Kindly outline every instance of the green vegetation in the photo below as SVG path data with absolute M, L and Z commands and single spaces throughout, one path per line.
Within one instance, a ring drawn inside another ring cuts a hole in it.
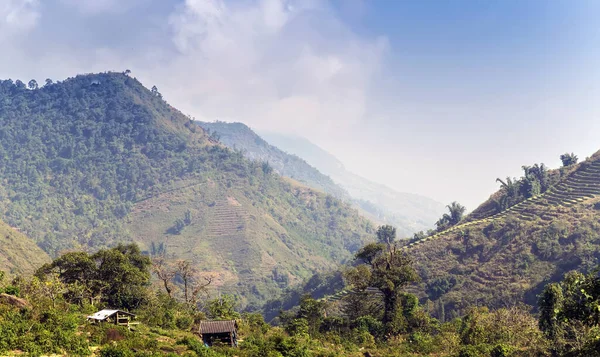
M 9 224 L 24 232 L 53 257 L 68 249 L 99 249 L 135 241 L 144 252 L 160 246 L 173 258 L 188 260 L 198 269 L 216 277 L 214 287 L 239 295 L 244 305 L 258 306 L 289 285 L 293 285 L 317 272 L 329 270 L 349 258 L 368 238 L 373 226 L 353 209 L 332 196 L 314 191 L 271 173 L 270 165 L 246 160 L 241 153 L 232 151 L 216 143 L 190 119 L 166 103 L 156 88 L 149 90 L 125 73 L 105 73 L 74 77 L 61 82 L 47 81 L 46 85 L 29 89 L 21 82 L 0 81 L 0 216 Z
M 41 265 L 49 261 L 48 255 L 35 245 L 35 243 L 23 234 L 10 227 L 0 220 L 0 269 L 7 272 L 12 275 L 21 274 L 31 274 Z
M 578 160 L 578 156 L 573 153 L 566 153 L 562 155 L 561 154 L 560 158 L 564 167 L 572 166 L 573 165 L 577 164 Z
M 406 283 L 415 279 L 416 274 L 410 261 L 394 243 L 394 228 L 385 225 L 377 230 L 378 243 L 366 245 L 356 254 L 357 262 L 364 262 L 345 272 L 346 277 L 358 286 L 376 285 L 378 293 L 363 288 L 334 303 L 315 300 L 308 296 L 301 297 L 299 305 L 279 315 L 279 327 L 266 324 L 260 314 L 238 314 L 236 300 L 227 294 L 212 300 L 205 298 L 191 304 L 180 297 L 170 296 L 148 285 L 150 270 L 149 261 L 135 245 L 122 246 L 90 255 L 83 252 L 71 252 L 59 257 L 51 264 L 42 267 L 36 277 L 16 277 L 9 285 L 0 278 L 0 288 L 15 295 L 10 299 L 0 299 L 0 355 L 13 355 L 18 352 L 30 356 L 49 354 L 87 356 L 210 356 L 215 357 L 306 356 L 407 356 L 487 357 L 550 356 L 598 356 L 600 277 L 597 270 L 592 274 L 570 273 L 563 282 L 547 285 L 539 300 L 539 320 L 526 309 L 520 306 L 490 310 L 485 307 L 471 307 L 460 317 L 444 320 L 430 316 L 431 306 L 420 304 L 416 296 L 404 291 Z M 194 332 L 199 321 L 208 317 L 214 319 L 236 319 L 240 327 L 240 348 L 221 346 L 205 347 Z M 141 298 L 129 310 L 137 315 L 140 323 L 132 331 L 108 323 L 90 324 L 84 317 L 102 308 L 131 300 L 127 291 L 138 291 Z M 84 287 L 115 284 L 120 280 L 119 289 L 101 289 L 98 301 L 77 298 L 73 293 Z M 103 269 L 124 273 L 114 279 L 102 274 Z M 184 275 L 188 265 L 177 262 L 177 275 Z M 90 260 L 95 261 L 96 271 L 88 272 Z
M 450 318 L 464 314 L 472 305 L 481 304 L 496 308 L 523 302 L 534 307 L 545 284 L 560 280 L 568 271 L 577 270 L 587 274 L 600 263 L 600 240 L 598 220 L 598 212 L 600 189 L 600 168 L 599 153 L 590 159 L 563 172 L 550 171 L 548 177 L 563 176 L 560 180 L 544 193 L 521 202 L 499 213 L 479 219 L 473 215 L 447 230 L 422 239 L 406 247 L 417 264 L 416 268 L 423 281 L 412 289 L 424 303 L 429 299 L 434 307 L 433 315 L 439 318 L 442 314 Z
M 349 198 L 348 193 L 343 189 L 334 183 L 332 179 L 320 172 L 298 156 L 286 153 L 268 143 L 244 124 L 240 123 L 228 123 L 217 121 L 212 123 L 206 122 L 195 122 L 204 129 L 212 136 L 230 148 L 241 151 L 247 157 L 252 160 L 266 163 L 283 176 L 291 178 L 318 190 L 325 192 L 339 198 Z
M 458 224 L 463 218 L 466 208 L 457 202 L 456 201 L 446 206 L 449 212 L 444 214 L 436 223 L 438 231 L 442 231 Z
M 83 304 L 83 301 L 88 301 L 93 305 L 96 300 L 103 304 L 110 306 L 117 306 L 127 309 L 134 309 L 146 302 L 145 288 L 150 282 L 149 266 L 152 264 L 147 256 L 142 255 L 137 245 L 131 244 L 129 245 L 120 245 L 111 249 L 101 250 L 92 255 L 82 252 L 67 253 L 56 259 L 52 263 L 44 265 L 36 272 L 36 276 L 43 281 L 58 281 L 65 286 L 71 288 L 65 290 L 64 295 L 70 303 Z
M 593 273 L 587 275 L 577 272 L 570 272 L 562 282 L 547 285 L 539 298 L 540 319 L 539 324 L 544 333 L 552 342 L 554 352 L 561 355 L 574 356 L 600 356 L 600 269 L 596 269 Z

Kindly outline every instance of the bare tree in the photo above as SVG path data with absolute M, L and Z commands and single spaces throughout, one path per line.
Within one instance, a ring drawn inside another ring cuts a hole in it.
M 183 282 L 184 301 L 191 305 L 196 305 L 200 296 L 212 282 L 212 276 L 202 276 L 197 269 L 193 267 L 190 261 L 185 260 L 181 260 L 176 263 L 177 273 Z
M 152 261 L 152 272 L 161 280 L 166 291 L 169 297 L 172 298 L 173 286 L 173 280 L 177 273 L 177 271 L 162 257 L 155 257 Z

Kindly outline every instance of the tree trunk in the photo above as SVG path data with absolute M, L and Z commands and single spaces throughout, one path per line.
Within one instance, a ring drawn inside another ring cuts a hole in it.
M 383 323 L 387 331 L 389 325 L 393 322 L 395 313 L 396 303 L 396 293 L 389 291 L 382 291 L 383 295 L 384 305 L 384 310 Z

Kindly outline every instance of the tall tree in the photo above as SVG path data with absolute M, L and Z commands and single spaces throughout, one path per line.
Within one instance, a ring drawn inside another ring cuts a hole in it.
M 560 157 L 564 168 L 565 167 L 571 166 L 577 164 L 578 160 L 578 156 L 573 153 L 566 153 L 562 155 Z
M 576 272 L 569 273 L 562 282 L 549 284 L 545 288 L 539 298 L 538 305 L 540 313 L 539 318 L 539 327 L 553 343 L 555 351 L 558 355 L 579 356 L 592 356 L 600 350 L 600 340 L 597 335 L 600 330 L 600 275 L 597 270 L 587 275 Z
M 147 288 L 150 282 L 150 259 L 142 254 L 138 246 L 134 244 L 125 245 L 119 244 L 116 248 L 101 250 L 92 255 L 82 252 L 68 253 L 43 266 L 36 272 L 37 276 L 43 279 L 56 274 L 61 282 L 68 285 L 79 284 L 85 288 L 88 297 L 93 300 L 98 294 L 103 302 L 112 307 L 128 309 L 138 308 L 146 299 Z
M 380 226 L 377 232 L 378 243 L 373 243 L 368 245 L 363 248 L 356 254 L 356 258 L 369 266 L 371 274 L 368 284 L 381 292 L 384 304 L 383 323 L 388 333 L 394 334 L 399 332 L 399 327 L 397 323 L 398 318 L 398 314 L 402 312 L 402 290 L 406 285 L 419 279 L 418 275 L 412 266 L 412 260 L 405 254 L 397 249 L 394 243 L 396 236 L 396 231 L 392 226 Z
M 442 230 L 454 225 L 458 224 L 462 219 L 466 210 L 466 208 L 457 202 L 455 201 L 446 206 L 449 212 L 443 215 L 436 223 L 438 230 Z

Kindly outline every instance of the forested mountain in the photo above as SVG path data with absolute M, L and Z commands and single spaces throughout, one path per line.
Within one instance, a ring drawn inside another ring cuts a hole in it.
M 93 250 L 123 241 L 134 241 L 151 254 L 165 256 L 169 259 L 186 259 L 213 277 L 213 285 L 225 291 L 235 286 L 238 294 L 255 303 L 313 273 L 334 267 L 345 260 L 367 239 L 373 227 L 353 209 L 331 196 L 304 187 L 276 175 L 268 164 L 253 162 L 217 143 L 187 117 L 166 103 L 155 86 L 150 91 L 125 73 L 104 73 L 79 76 L 55 83 L 49 80 L 40 88 L 33 80 L 28 89 L 21 81 L 0 81 L 0 216 L 12 226 L 17 227 L 53 257 L 61 250 L 76 248 Z
M 407 248 L 407 253 L 416 261 L 415 266 L 423 279 L 418 289 L 422 298 L 436 301 L 436 310 L 443 305 L 445 313 L 463 313 L 472 305 L 483 305 L 496 308 L 514 305 L 523 302 L 535 306 L 537 302 L 537 297 L 547 283 L 561 280 L 568 271 L 576 270 L 585 273 L 593 271 L 600 263 L 600 151 L 581 164 L 567 163 L 559 170 L 549 170 L 543 165 L 525 166 L 523 179 L 505 181 L 501 179 L 502 188 L 464 221 L 445 231 L 412 243 Z M 511 203 L 504 207 L 498 205 L 507 200 Z M 532 170 L 539 174 L 531 175 Z
M 16 274 L 31 274 L 43 264 L 50 261 L 50 257 L 44 252 L 31 240 L 23 234 L 10 227 L 0 220 L 0 271 L 3 271 L 13 276 Z
M 247 126 L 242 123 L 229 123 L 217 121 L 218 122 L 196 122 L 203 128 L 225 145 L 235 150 L 241 150 L 244 155 L 250 159 L 256 161 L 267 162 L 279 173 L 284 176 L 291 178 L 309 186 L 340 198 L 348 199 L 350 198 L 347 192 L 339 186 L 334 183 L 332 179 L 320 172 L 301 158 L 295 155 L 289 154 L 268 143 Z
M 395 225 L 400 235 L 406 237 L 418 231 L 430 229 L 444 210 L 443 205 L 423 196 L 397 192 L 383 185 L 377 184 L 347 171 L 339 160 L 327 152 L 304 139 L 272 134 L 262 134 L 267 138 L 267 142 L 245 125 L 240 123 L 213 122 L 215 123 L 198 122 L 202 127 L 210 130 L 213 135 L 229 147 L 240 150 L 250 159 L 269 162 L 282 175 L 292 178 L 312 187 L 342 198 L 356 206 L 367 215 L 378 221 Z

